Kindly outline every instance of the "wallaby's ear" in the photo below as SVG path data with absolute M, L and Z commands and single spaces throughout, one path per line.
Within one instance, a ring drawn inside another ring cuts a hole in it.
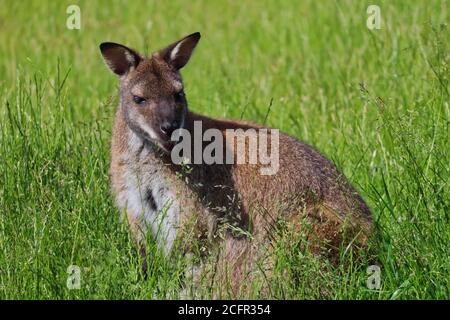
M 177 69 L 180 69 L 186 65 L 190 58 L 194 49 L 199 41 L 201 36 L 199 32 L 191 34 L 176 42 L 159 51 L 158 54 L 161 57 L 168 63 Z
M 135 68 L 139 63 L 141 59 L 138 53 L 131 49 L 117 43 L 105 42 L 100 45 L 100 49 L 104 59 L 109 68 L 115 73 L 120 76 L 126 74 L 131 68 Z

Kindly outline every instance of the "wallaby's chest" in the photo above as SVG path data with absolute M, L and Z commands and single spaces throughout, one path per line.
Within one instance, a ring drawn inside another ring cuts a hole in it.
M 127 152 L 113 154 L 113 163 L 117 162 L 121 164 L 120 177 L 118 177 L 119 183 L 114 183 L 115 187 L 116 201 L 119 209 L 126 212 L 129 221 L 135 221 L 141 232 L 145 233 L 150 230 L 167 252 L 169 251 L 175 238 L 179 219 L 180 205 L 177 199 L 175 187 L 167 175 L 167 169 L 155 155 L 155 150 L 149 145 L 144 143 L 132 134 L 129 135 Z

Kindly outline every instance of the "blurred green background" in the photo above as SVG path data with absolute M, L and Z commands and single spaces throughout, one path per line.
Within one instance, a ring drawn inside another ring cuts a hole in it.
M 326 275 L 309 265 L 300 270 L 300 280 L 292 264 L 304 261 L 288 252 L 283 265 L 293 277 L 273 284 L 274 298 L 328 298 L 347 299 L 370 298 L 449 298 L 449 231 L 448 150 L 449 98 L 448 1 L 197 1 L 3 1 L 0 7 L 0 298 L 176 298 L 182 272 L 163 258 L 155 258 L 151 276 L 144 282 L 139 275 L 139 259 L 126 227 L 120 224 L 109 193 L 108 168 L 110 131 L 117 100 L 117 79 L 104 65 L 98 47 L 101 42 L 110 41 L 121 43 L 148 54 L 192 32 L 201 31 L 202 38 L 190 62 L 182 71 L 190 109 L 214 117 L 242 118 L 276 127 L 317 147 L 338 165 L 367 200 L 382 234 L 378 255 L 382 273 L 382 288 L 370 291 L 366 285 L 366 263 L 349 270 L 344 267 Z M 71 263 L 83 267 L 83 282 L 80 290 L 66 289 L 67 268 Z M 66 8 L 74 3 L 81 8 L 81 30 L 68 30 Z M 368 6 L 374 4 L 381 8 L 381 30 L 369 30 L 366 25 Z

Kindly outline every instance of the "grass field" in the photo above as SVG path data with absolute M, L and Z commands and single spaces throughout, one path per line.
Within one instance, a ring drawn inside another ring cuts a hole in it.
M 117 102 L 117 81 L 104 64 L 97 45 L 105 41 L 120 42 L 147 53 L 195 31 L 202 32 L 202 39 L 189 65 L 183 71 L 190 109 L 216 117 L 243 118 L 276 127 L 315 146 L 335 162 L 362 194 L 371 208 L 381 235 L 376 251 L 377 263 L 381 270 L 381 287 L 377 290 L 366 287 L 368 262 L 346 263 L 326 273 L 309 257 L 300 252 L 284 252 L 282 244 L 277 252 L 277 267 L 284 276 L 272 283 L 272 297 L 294 299 L 444 299 L 450 298 L 449 150 L 449 34 L 447 1 L 231 1 L 15 1 L 3 0 L 0 11 L 0 299 L 131 299 L 178 298 L 178 288 L 183 272 L 181 267 L 154 249 L 148 279 L 142 279 L 138 254 L 126 225 L 121 224 L 110 194 L 108 173 L 111 126 Z M 69 30 L 66 26 L 66 7 L 77 3 L 81 9 L 81 30 Z M 381 29 L 368 30 L 366 9 L 372 3 L 381 7 Z M 80 290 L 69 290 L 66 284 L 70 264 L 81 267 Z M 248 294 L 252 298 L 258 298 L 257 292 Z

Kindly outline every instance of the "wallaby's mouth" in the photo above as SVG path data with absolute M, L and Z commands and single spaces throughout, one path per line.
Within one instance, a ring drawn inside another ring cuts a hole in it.
M 146 138 L 145 140 L 152 145 L 156 146 L 159 149 L 165 153 L 170 154 L 176 142 L 170 140 L 156 139 L 158 140 Z
M 177 128 L 175 131 L 170 134 L 170 137 L 159 137 L 159 138 L 156 142 L 157 145 L 164 151 L 170 154 L 174 146 L 180 142 L 181 132 L 178 130 L 181 128 Z
M 176 142 L 171 140 L 171 139 L 156 133 L 148 128 L 146 128 L 147 130 L 139 128 L 138 135 L 147 143 L 152 146 L 155 146 L 165 153 L 169 153 L 172 151 L 173 147 L 176 143 Z
M 161 149 L 167 153 L 171 153 L 171 152 L 173 148 L 176 143 L 176 142 L 170 140 L 163 142 L 159 142 L 158 145 Z

